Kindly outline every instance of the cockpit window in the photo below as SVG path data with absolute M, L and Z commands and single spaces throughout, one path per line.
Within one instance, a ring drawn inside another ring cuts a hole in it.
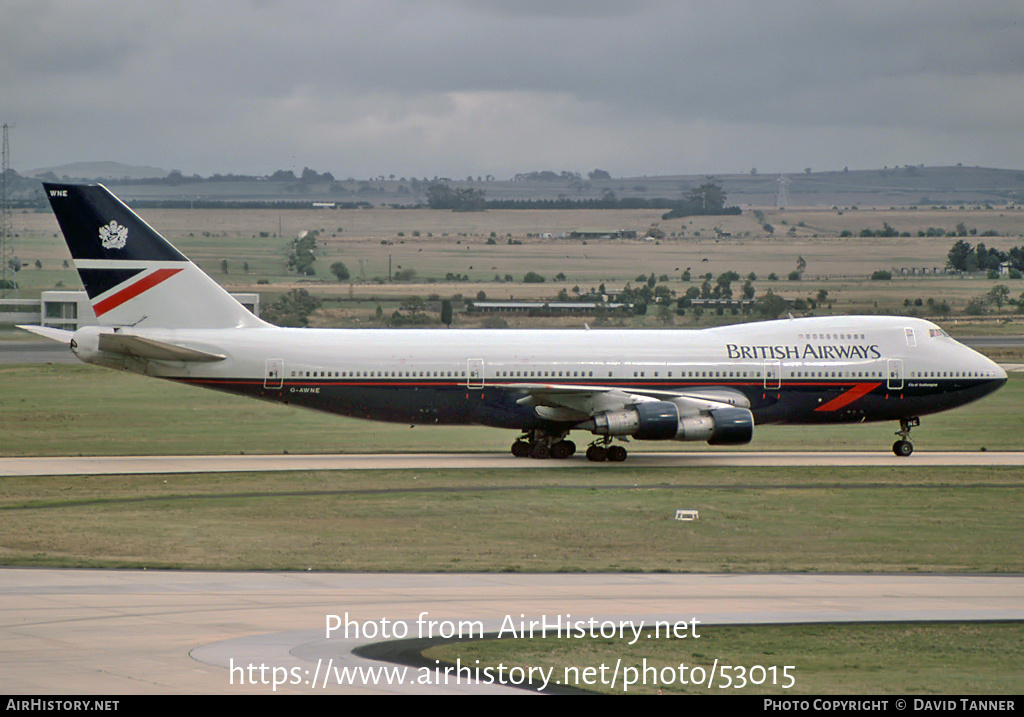
M 948 333 L 944 330 L 940 328 L 931 328 L 929 331 L 929 336 L 934 337 L 939 336 L 950 337 Z

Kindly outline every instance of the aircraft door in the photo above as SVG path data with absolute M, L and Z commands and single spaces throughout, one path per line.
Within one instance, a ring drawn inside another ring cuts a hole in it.
M 482 359 L 467 359 L 467 388 L 472 389 L 482 389 L 484 386 L 484 363 Z
M 764 363 L 764 388 L 775 390 L 781 388 L 781 364 L 780 360 L 766 360 Z
M 903 366 L 903 361 L 898 359 L 889 359 L 887 362 L 887 388 L 891 390 L 898 390 L 903 388 L 904 381 Z
M 284 363 L 282 359 L 267 359 L 266 364 L 264 383 L 264 388 L 269 389 L 280 389 L 283 387 L 284 367 Z

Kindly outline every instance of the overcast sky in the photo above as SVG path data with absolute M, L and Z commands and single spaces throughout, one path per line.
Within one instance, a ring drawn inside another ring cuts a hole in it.
M 132 0 L 0 0 L 0 120 L 11 123 L 12 166 L 20 171 L 75 162 L 108 160 L 199 173 L 270 173 L 278 169 L 330 171 L 338 178 L 387 175 L 509 178 L 518 171 L 606 169 L 616 176 L 679 174 L 855 169 L 910 164 L 1024 168 L 1024 6 L 1021 0 L 770 0 L 531 1 L 509 0 L 373 0 L 368 2 L 272 0 Z

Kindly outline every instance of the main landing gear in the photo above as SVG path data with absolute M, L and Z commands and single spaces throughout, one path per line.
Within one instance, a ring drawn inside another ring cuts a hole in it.
M 609 437 L 596 441 L 589 446 L 586 453 L 587 459 L 593 462 L 622 462 L 626 460 L 627 452 L 625 448 L 620 445 L 612 445 Z
M 511 446 L 511 451 L 514 456 L 520 458 L 528 457 L 536 459 L 567 459 L 576 452 L 575 442 L 566 439 L 567 433 L 560 435 L 546 434 L 540 431 L 527 431 Z M 586 451 L 586 458 L 593 462 L 622 462 L 626 460 L 627 452 L 623 446 L 611 443 L 611 437 L 602 437 L 592 443 Z
M 895 433 L 901 438 L 894 443 L 892 448 L 895 456 L 906 457 L 911 455 L 913 451 L 913 446 L 909 439 L 911 428 L 921 425 L 918 417 L 905 418 L 900 419 L 900 424 L 901 430 Z
M 557 437 L 537 431 L 526 433 L 512 445 L 511 452 L 516 457 L 528 457 L 536 459 L 545 459 L 549 458 L 566 459 L 572 456 L 576 450 L 576 446 L 574 442 L 565 439 L 565 434 Z
M 526 432 L 511 446 L 511 451 L 514 456 L 520 458 L 530 457 L 536 459 L 567 459 L 576 453 L 576 444 L 562 436 L 544 434 L 539 432 Z M 626 460 L 627 452 L 623 446 L 611 443 L 611 438 L 605 437 L 595 441 L 587 448 L 586 455 L 587 459 L 593 462 L 622 462 Z

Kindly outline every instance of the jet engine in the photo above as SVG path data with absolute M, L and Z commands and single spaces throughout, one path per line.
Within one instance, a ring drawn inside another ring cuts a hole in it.
M 749 443 L 752 438 L 754 421 L 751 411 L 745 408 L 729 407 L 717 408 L 698 413 L 682 414 L 678 405 L 668 401 L 653 401 L 638 404 L 623 409 L 604 412 L 581 424 L 577 427 L 599 435 L 616 436 L 628 435 L 639 440 L 705 441 L 712 445 L 733 445 Z

